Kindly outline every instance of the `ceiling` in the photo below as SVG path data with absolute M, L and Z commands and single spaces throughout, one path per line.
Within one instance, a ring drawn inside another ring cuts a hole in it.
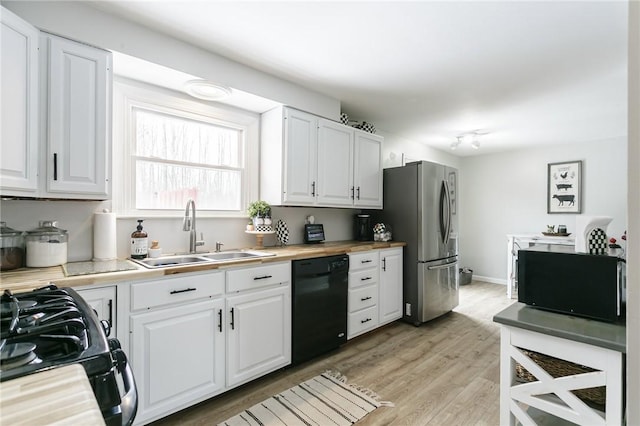
M 466 143 L 451 153 L 462 156 L 496 152 L 533 146 L 598 141 L 626 136 L 627 127 L 627 1 L 549 1 L 527 2 L 513 0 L 494 2 L 424 1 L 404 2 L 357 1 L 351 2 L 329 1 L 256 2 L 242 1 L 184 1 L 120 1 L 96 2 L 95 6 L 231 59 L 338 99 L 350 118 L 370 122 L 385 132 L 447 151 L 457 136 L 474 130 L 483 133 L 480 150 L 473 150 Z

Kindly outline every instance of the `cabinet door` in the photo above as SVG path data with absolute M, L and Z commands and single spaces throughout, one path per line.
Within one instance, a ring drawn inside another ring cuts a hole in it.
M 354 205 L 359 207 L 382 208 L 383 203 L 382 196 L 382 177 L 383 173 L 382 166 L 382 138 L 369 133 L 355 132 L 355 158 L 354 173 L 355 195 Z
M 354 132 L 352 128 L 324 119 L 319 119 L 318 142 L 318 204 L 325 206 L 352 206 L 354 193 L 353 178 Z
M 393 321 L 402 317 L 403 289 L 403 252 L 401 248 L 396 249 L 380 250 L 380 257 L 379 294 L 378 302 L 379 308 L 379 321 L 380 325 Z
M 227 298 L 227 386 L 232 387 L 291 363 L 291 310 L 290 289 L 288 285 L 272 289 L 234 296 Z
M 283 201 L 290 205 L 311 205 L 315 203 L 317 194 L 317 118 L 313 115 L 293 110 L 287 109 L 285 113 L 285 169 Z
M 193 404 L 199 398 L 210 396 L 223 390 L 225 365 L 223 310 L 224 304 L 222 298 L 202 302 L 192 303 L 173 308 L 159 309 L 131 316 L 131 361 L 138 387 L 138 414 L 135 421 L 142 423 Z
M 111 328 L 109 337 L 117 338 L 116 303 L 116 286 L 110 286 L 108 287 L 87 289 L 85 290 L 77 290 L 78 294 L 95 310 L 100 320 L 104 320 L 108 322 Z
M 12 196 L 37 196 L 38 182 L 38 30 L 2 6 L 0 15 L 1 23 L 1 43 L 2 59 L 0 63 L 1 91 L 0 120 L 0 141 L 1 145 L 0 168 L 1 195 Z
M 47 73 L 47 157 L 45 161 L 47 173 L 46 190 L 58 197 L 63 193 L 65 197 L 76 198 L 107 199 L 109 189 L 107 170 L 110 162 L 111 71 L 111 53 L 59 37 L 43 34 L 41 38 L 45 53 L 47 66 L 42 66 L 42 71 Z

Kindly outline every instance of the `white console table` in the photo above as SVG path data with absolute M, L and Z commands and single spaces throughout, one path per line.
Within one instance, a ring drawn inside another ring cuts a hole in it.
M 623 383 L 626 346 L 626 329 L 623 324 L 602 322 L 556 313 L 548 312 L 519 303 L 515 303 L 494 316 L 494 321 L 500 323 L 501 333 L 500 368 L 500 426 L 520 424 L 524 425 L 551 424 L 548 419 L 555 417 L 582 425 L 624 425 L 624 390 Z M 555 378 L 525 354 L 523 349 L 533 351 L 594 369 L 595 371 Z M 605 411 L 595 410 L 570 391 L 604 386 L 606 392 Z M 516 382 L 515 362 L 520 364 L 535 377 L 536 381 L 525 383 Z
M 536 245 L 566 245 L 575 246 L 575 237 L 571 236 L 565 237 L 545 236 L 541 233 L 536 234 L 507 234 L 508 241 L 507 254 L 507 297 L 512 298 L 517 298 L 517 260 L 518 250 Z

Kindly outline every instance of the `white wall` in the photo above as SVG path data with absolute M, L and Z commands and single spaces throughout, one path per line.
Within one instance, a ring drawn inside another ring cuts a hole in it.
M 497 154 L 463 158 L 460 185 L 460 218 L 461 264 L 474 269 L 474 276 L 496 282 L 506 283 L 506 234 L 537 233 L 546 230 L 546 225 L 566 224 L 568 232 L 575 232 L 575 214 L 547 214 L 547 164 L 551 163 L 576 160 L 583 160 L 582 181 L 582 214 L 610 216 L 614 218 L 607 230 L 608 235 L 619 238 L 627 227 L 627 150 L 626 138 L 579 144 L 558 145 L 551 147 L 513 151 Z
M 425 145 L 405 138 L 399 135 L 379 129 L 377 133 L 385 138 L 383 148 L 383 168 L 397 167 L 402 165 L 403 154 L 408 158 L 412 160 L 424 160 L 446 165 L 460 169 L 460 157 L 455 156 L 443 151 L 438 150 Z
M 630 3 L 629 20 L 629 66 L 628 70 L 629 80 L 629 107 L 628 111 L 629 119 L 628 169 L 629 185 L 628 195 L 629 211 L 629 223 L 628 260 L 634 259 L 627 264 L 628 281 L 627 310 L 627 393 L 628 425 L 640 425 L 640 396 L 640 261 L 640 184 L 640 127 L 640 2 L 634 0 Z

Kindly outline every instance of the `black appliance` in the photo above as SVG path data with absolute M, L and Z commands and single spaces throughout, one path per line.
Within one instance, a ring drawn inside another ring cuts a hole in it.
M 371 221 L 371 216 L 368 214 L 355 214 L 354 217 L 354 240 L 359 241 L 373 241 L 373 227 Z
M 319 243 L 325 240 L 324 230 L 322 224 L 305 224 L 304 229 L 304 243 Z
M 595 319 L 614 322 L 625 314 L 625 267 L 624 260 L 614 256 L 577 253 L 570 246 L 535 246 L 518 251 L 518 301 L 530 305 L 547 310 Z
M 292 288 L 292 364 L 297 364 L 334 349 L 346 342 L 347 330 L 347 309 L 349 260 L 347 255 L 340 255 L 293 261 L 292 266 L 293 283 Z
M 92 308 L 72 288 L 58 288 L 54 284 L 29 292 L 13 294 L 7 289 L 1 297 L 0 381 L 5 381 L 46 370 L 54 367 L 80 363 L 84 368 L 103 416 L 107 425 L 129 425 L 133 422 L 137 409 L 137 393 L 132 370 L 117 339 L 107 339 L 111 327 L 106 321 L 100 322 Z M 121 396 L 121 386 L 125 392 Z

